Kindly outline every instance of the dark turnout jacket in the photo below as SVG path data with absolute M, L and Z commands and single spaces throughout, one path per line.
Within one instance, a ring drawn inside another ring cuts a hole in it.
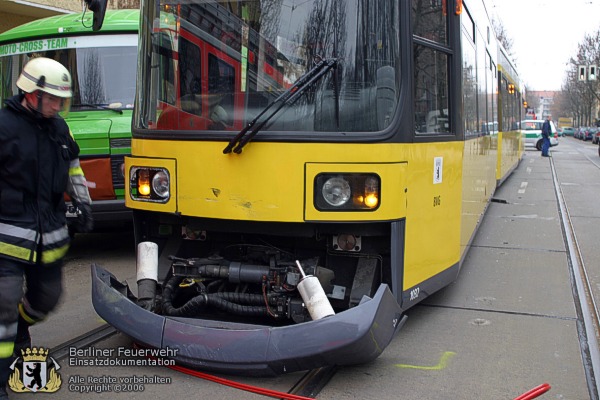
M 5 100 L 5 106 L 0 112 L 0 257 L 9 258 L 28 263 L 52 264 L 60 260 L 67 252 L 70 240 L 66 223 L 64 194 L 67 189 L 70 167 L 74 161 L 79 167 L 79 148 L 72 137 L 65 121 L 61 117 L 45 118 L 35 115 L 21 104 L 22 94 Z
M 542 136 L 546 138 L 549 138 L 551 135 L 551 126 L 549 121 L 547 120 L 543 122 L 542 129 Z

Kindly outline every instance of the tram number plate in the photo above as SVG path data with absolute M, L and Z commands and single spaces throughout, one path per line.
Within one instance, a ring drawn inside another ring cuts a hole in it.
M 417 288 L 411 290 L 410 293 L 410 301 L 416 300 L 418 298 L 420 290 L 421 289 L 417 287 Z

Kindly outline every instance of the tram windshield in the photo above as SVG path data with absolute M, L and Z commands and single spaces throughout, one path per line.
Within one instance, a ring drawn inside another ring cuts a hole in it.
M 239 131 L 262 113 L 271 118 L 261 127 L 261 132 L 274 131 L 283 134 L 307 134 L 311 132 L 377 132 L 389 127 L 398 103 L 400 74 L 399 13 L 398 3 L 385 0 L 309 0 L 225 1 L 183 0 L 179 2 L 161 2 L 158 9 L 145 2 L 141 41 L 139 52 L 141 81 L 138 90 L 135 128 L 158 130 L 162 132 Z M 299 96 L 291 96 L 274 114 L 262 112 L 281 98 L 283 93 L 323 60 L 335 60 L 335 67 L 306 87 Z

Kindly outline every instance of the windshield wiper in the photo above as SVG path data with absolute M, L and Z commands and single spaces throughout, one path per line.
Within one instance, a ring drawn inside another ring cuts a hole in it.
M 102 105 L 85 103 L 76 103 L 78 104 L 73 104 L 72 107 L 90 107 L 100 109 L 110 110 L 116 112 L 120 114 L 124 114 L 121 108 L 119 108 L 123 105 L 120 103 L 112 103 L 114 104 L 118 104 L 118 106 L 113 106 L 111 107 L 112 104 L 107 106 L 106 105 Z
M 224 155 L 232 152 L 240 154 L 244 146 L 261 130 L 263 126 L 285 106 L 290 105 L 308 88 L 310 87 L 329 71 L 337 65 L 337 59 L 325 59 L 316 64 L 313 68 L 297 79 L 295 83 L 269 104 L 236 135 L 223 150 Z M 276 108 L 272 111 L 259 123 L 257 123 L 262 116 L 279 102 Z

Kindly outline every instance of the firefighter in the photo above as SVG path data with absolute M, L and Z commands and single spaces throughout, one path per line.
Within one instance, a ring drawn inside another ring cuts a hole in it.
M 79 212 L 78 231 L 89 232 L 93 227 L 91 201 L 79 160 L 79 148 L 59 112 L 68 109 L 72 94 L 70 73 L 63 65 L 52 59 L 38 57 L 30 60 L 24 67 L 16 83 L 21 93 L 6 100 L 5 105 L 0 111 L 0 399 L 7 399 L 6 386 L 13 357 L 20 356 L 21 348 L 31 347 L 29 326 L 44 319 L 56 306 L 62 291 L 62 260 L 68 250 L 70 239 L 66 221 L 64 193 L 68 193 Z

